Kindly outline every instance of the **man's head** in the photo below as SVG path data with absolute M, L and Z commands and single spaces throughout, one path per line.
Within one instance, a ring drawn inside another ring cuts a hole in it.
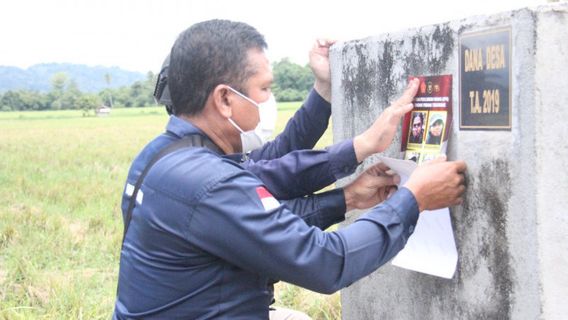
M 422 112 L 417 112 L 413 114 L 412 127 L 412 133 L 414 137 L 420 137 L 423 133 L 423 131 L 424 117 Z
M 267 46 L 263 36 L 254 28 L 244 23 L 221 20 L 211 20 L 195 24 L 180 34 L 171 51 L 168 73 L 168 86 L 170 90 L 171 99 L 174 106 L 176 115 L 195 115 L 200 113 L 203 109 L 209 96 L 218 85 L 225 84 L 247 95 L 247 80 L 257 72 L 255 63 L 249 57 L 251 52 L 262 52 Z

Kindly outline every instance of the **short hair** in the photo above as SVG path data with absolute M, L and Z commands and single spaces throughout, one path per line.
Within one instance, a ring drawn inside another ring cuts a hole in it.
M 225 20 L 210 20 L 195 24 L 181 33 L 172 47 L 168 72 L 168 85 L 172 101 L 176 114 L 194 115 L 199 113 L 203 110 L 208 97 L 218 84 L 227 84 L 246 94 L 243 85 L 256 71 L 248 60 L 248 53 L 250 49 L 266 49 L 267 45 L 263 36 L 253 27 L 244 23 Z

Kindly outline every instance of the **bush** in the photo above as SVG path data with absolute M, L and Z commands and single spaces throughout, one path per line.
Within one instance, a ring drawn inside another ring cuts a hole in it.
M 293 102 L 300 101 L 304 100 L 306 96 L 308 93 L 308 91 L 304 90 L 290 89 L 289 87 L 288 89 L 280 90 L 274 90 L 274 94 L 277 101 L 282 102 Z

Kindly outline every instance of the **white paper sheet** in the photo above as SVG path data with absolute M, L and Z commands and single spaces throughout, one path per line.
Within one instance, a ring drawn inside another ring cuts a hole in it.
M 392 261 L 393 265 L 407 269 L 449 279 L 453 277 L 456 269 L 458 256 L 455 243 L 449 210 L 448 208 L 444 208 L 432 211 L 423 211 L 420 215 L 414 232 L 410 237 L 404 249 L 399 252 Z M 415 162 L 408 160 L 403 160 L 383 157 L 379 157 L 381 161 L 387 165 L 401 177 L 401 187 L 406 182 L 411 174 L 417 166 Z

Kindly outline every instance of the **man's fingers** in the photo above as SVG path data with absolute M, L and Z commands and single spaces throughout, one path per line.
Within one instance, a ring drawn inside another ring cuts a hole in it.
M 463 203 L 463 198 L 459 197 L 453 202 L 452 206 L 453 204 L 453 206 L 460 205 Z
M 390 198 L 390 197 L 395 194 L 398 189 L 396 186 L 392 186 L 385 189 L 387 196 L 386 194 L 386 199 Z
M 414 105 L 411 103 L 404 105 L 399 108 L 398 110 L 401 116 L 409 112 L 413 109 Z
M 400 177 L 397 175 L 393 176 L 379 176 L 375 178 L 374 182 L 374 186 L 378 188 L 382 188 L 384 187 L 397 185 L 398 182 L 400 182 Z
M 397 124 L 404 115 L 412 110 L 414 106 L 412 103 L 403 105 L 401 104 L 396 103 L 392 105 L 388 108 L 391 110 L 391 113 L 394 117 L 391 118 L 391 121 L 395 121 Z
M 333 39 L 321 38 L 319 39 L 317 39 L 317 44 L 321 47 L 329 47 L 335 43 L 337 41 Z
M 463 185 L 465 181 L 465 178 L 463 174 L 458 174 L 456 178 L 456 185 Z
M 369 175 L 368 176 L 363 184 L 366 188 L 372 189 L 376 189 L 381 188 L 388 186 L 393 186 L 397 185 L 397 181 L 400 181 L 400 177 L 398 175 L 392 176 L 383 175 L 377 174 L 379 175 L 372 174 L 367 171 L 364 173 Z
M 419 84 L 420 83 L 418 79 L 414 78 L 414 79 L 410 80 L 406 90 L 404 92 L 399 100 L 402 104 L 407 104 L 411 102 L 415 96 L 418 90 Z
M 384 175 L 389 175 L 385 172 L 391 169 L 383 163 L 381 162 L 379 162 L 366 169 L 365 172 L 371 175 L 375 176 Z
M 460 184 L 457 188 L 457 191 L 459 195 L 461 195 L 465 192 L 466 188 L 463 184 L 461 186 Z
M 459 161 L 454 161 L 454 162 L 457 172 L 462 173 L 466 171 L 467 167 L 465 161 L 457 160 Z
M 367 169 L 366 172 L 373 175 L 374 176 L 389 176 L 393 178 L 393 183 L 397 185 L 400 183 L 400 177 L 398 174 L 385 164 L 381 162 L 380 162 Z
M 408 112 L 413 109 L 413 104 L 411 103 L 415 96 L 418 90 L 419 84 L 419 79 L 415 78 L 410 80 L 408 85 L 406 89 L 400 98 L 393 104 L 396 108 L 397 114 L 404 114 Z
M 379 169 L 381 170 L 379 171 L 386 173 L 388 171 L 390 171 L 390 169 L 387 165 L 382 162 L 380 162 L 376 164 L 372 167 L 375 167 Z
M 400 98 L 395 101 L 392 105 L 394 113 L 399 117 L 412 110 L 413 106 L 412 101 L 418 90 L 419 80 L 415 78 L 409 82 L 409 85 Z
M 447 160 L 447 156 L 445 155 L 440 155 L 434 159 L 427 161 L 426 164 L 430 164 L 439 163 L 445 162 Z
M 321 38 L 322 39 L 317 39 L 314 43 L 312 48 L 312 52 L 316 53 L 320 53 L 320 54 L 328 51 L 328 50 L 332 45 L 336 43 L 336 40 L 331 39 L 327 39 Z
M 399 175 L 397 174 L 396 174 L 392 176 L 393 178 L 393 182 L 396 186 L 397 185 L 401 182 L 401 179 Z

